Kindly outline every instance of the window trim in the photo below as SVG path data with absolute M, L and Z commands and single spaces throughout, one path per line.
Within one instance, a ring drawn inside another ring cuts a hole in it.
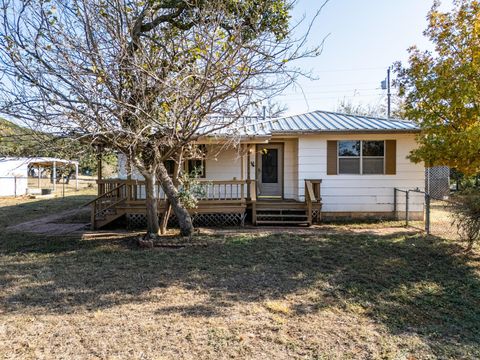
M 372 176 L 379 175 L 386 175 L 386 140 L 358 140 L 337 140 L 337 175 L 365 175 L 369 176 L 374 175 Z M 376 159 L 383 158 L 383 172 L 376 174 L 364 174 L 363 169 L 363 158 L 372 159 Z M 340 144 L 343 141 L 351 141 L 360 142 L 360 156 L 339 156 Z M 376 141 L 383 142 L 383 146 L 384 152 L 383 156 L 363 156 L 363 142 Z M 360 163 L 360 173 L 340 173 L 340 159 L 359 159 Z

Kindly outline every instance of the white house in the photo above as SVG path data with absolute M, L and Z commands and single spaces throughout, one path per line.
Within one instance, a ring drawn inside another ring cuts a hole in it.
M 222 214 L 230 210 L 228 201 L 241 201 L 242 206 L 234 211 L 252 214 L 252 223 L 312 223 L 315 217 L 330 218 L 360 218 L 371 217 L 392 218 L 394 209 L 394 188 L 423 190 L 425 185 L 424 164 L 413 164 L 407 157 L 416 146 L 415 136 L 420 131 L 415 124 L 408 121 L 349 115 L 322 111 L 274 119 L 251 119 L 237 129 L 227 129 L 199 140 L 198 145 L 203 147 L 204 157 L 186 161 L 184 170 L 188 171 L 195 167 L 202 169 L 202 180 L 208 190 L 195 212 L 205 214 L 209 211 Z M 120 156 L 120 179 L 107 181 L 120 186 L 122 181 L 135 185 L 134 193 L 136 202 L 143 200 L 142 178 L 134 171 L 128 174 L 125 156 Z M 423 217 L 423 196 L 419 193 L 411 193 L 409 204 L 411 218 Z M 206 206 L 209 200 L 223 201 L 224 210 Z M 398 197 L 397 209 L 404 209 L 405 199 Z M 237 139 L 235 147 L 226 145 L 230 136 Z M 161 200 L 163 196 L 160 186 L 158 192 Z M 173 164 L 167 164 L 167 168 L 173 168 Z M 141 211 L 135 208 L 137 214 Z

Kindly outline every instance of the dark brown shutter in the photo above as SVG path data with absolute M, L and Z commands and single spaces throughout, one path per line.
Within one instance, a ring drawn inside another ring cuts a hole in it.
M 327 175 L 337 175 L 337 141 L 327 141 Z
M 385 163 L 385 174 L 390 175 L 395 175 L 396 173 L 396 140 L 386 140 Z

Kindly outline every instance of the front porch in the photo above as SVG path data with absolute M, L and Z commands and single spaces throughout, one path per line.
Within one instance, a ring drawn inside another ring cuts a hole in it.
M 209 224 L 228 225 L 243 225 L 248 217 L 253 225 L 285 224 L 292 225 L 304 225 L 309 226 L 313 223 L 319 221 L 322 206 L 320 192 L 321 180 L 305 180 L 305 188 L 304 201 L 279 198 L 258 197 L 257 180 L 205 180 L 201 179 L 200 183 L 203 188 L 202 194 L 198 199 L 198 207 L 188 210 L 195 219 L 207 219 Z M 145 193 L 145 182 L 141 180 L 123 179 L 110 179 L 106 180 L 98 180 L 98 197 L 91 202 L 91 223 L 92 229 L 99 229 L 123 217 L 127 223 L 145 216 L 146 212 Z M 158 182 L 156 187 L 159 215 L 163 216 L 167 208 L 166 196 Z

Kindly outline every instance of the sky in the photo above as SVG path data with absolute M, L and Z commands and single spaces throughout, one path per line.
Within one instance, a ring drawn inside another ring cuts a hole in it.
M 289 88 L 275 101 L 288 106 L 287 114 L 297 114 L 317 110 L 335 111 L 342 100 L 356 104 L 365 104 L 376 105 L 386 101 L 386 92 L 380 89 L 380 82 L 386 78 L 387 68 L 396 61 L 406 62 L 408 55 L 407 49 L 414 44 L 421 49 L 432 49 L 432 44 L 422 35 L 427 26 L 426 16 L 432 5 L 434 0 L 330 0 L 322 10 L 313 27 L 309 40 L 311 45 L 319 44 L 328 34 L 322 54 L 318 58 L 303 60 L 296 65 L 305 70 L 310 70 L 317 80 L 301 79 L 300 84 L 305 96 L 300 89 Z M 299 0 L 292 14 L 294 22 L 304 15 L 308 18 L 312 17 L 324 0 Z M 442 9 L 449 10 L 452 6 L 452 0 L 443 0 Z

